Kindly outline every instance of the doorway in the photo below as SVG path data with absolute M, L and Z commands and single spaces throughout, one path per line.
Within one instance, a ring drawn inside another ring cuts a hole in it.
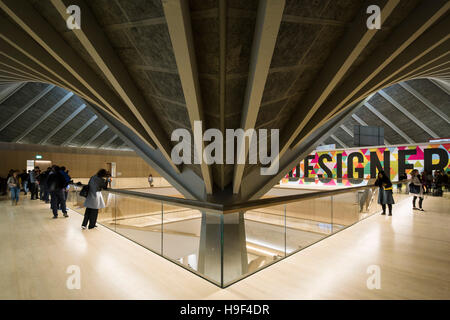
M 27 160 L 27 166 L 26 164 L 27 170 L 26 168 L 27 172 L 33 170 L 37 166 L 43 171 L 45 171 L 47 168 L 52 166 L 52 161 L 46 160 Z

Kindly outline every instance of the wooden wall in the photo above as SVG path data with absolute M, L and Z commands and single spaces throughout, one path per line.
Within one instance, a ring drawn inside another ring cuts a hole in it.
M 26 160 L 35 160 L 36 154 L 43 155 L 42 160 L 50 160 L 54 164 L 64 166 L 70 170 L 70 175 L 74 178 L 84 178 L 89 177 L 96 173 L 99 169 L 107 167 L 106 163 L 115 162 L 116 166 L 117 177 L 146 177 L 151 173 L 156 177 L 161 176 L 135 153 L 130 151 L 101 150 L 89 148 L 80 148 L 58 147 L 38 145 L 17 144 L 9 143 L 0 143 L 0 176 L 5 177 L 10 169 L 16 169 L 21 170 L 26 169 Z

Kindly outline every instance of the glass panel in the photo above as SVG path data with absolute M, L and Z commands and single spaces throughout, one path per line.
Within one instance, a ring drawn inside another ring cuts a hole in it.
M 200 241 L 202 218 L 202 213 L 198 210 L 173 205 L 165 203 L 163 205 L 163 255 L 168 258 L 174 260 L 188 268 L 198 271 L 198 264 L 200 245 Z
M 106 227 L 116 231 L 116 227 L 115 223 L 116 219 L 116 210 L 117 206 L 116 201 L 116 194 L 114 194 L 106 190 L 102 190 L 104 191 L 101 191 L 105 204 L 105 208 L 99 210 L 97 221 L 99 223 Z
M 237 212 L 224 215 L 223 249 L 224 263 L 224 285 L 227 285 L 272 263 L 285 256 L 285 244 L 286 240 L 285 227 L 285 204 L 255 209 L 245 212 Z
M 183 266 L 220 286 L 222 285 L 222 263 L 223 259 L 222 252 L 223 215 L 204 211 L 193 210 L 164 204 L 164 218 L 163 241 L 164 246 L 163 255 L 175 261 Z M 166 217 L 166 208 L 167 206 L 168 212 Z
M 240 212 L 221 214 L 189 208 L 182 205 L 174 205 L 138 196 L 121 194 L 115 192 L 101 191 L 107 207 L 99 211 L 98 222 L 149 249 L 165 257 L 220 286 L 226 286 L 320 240 L 381 210 L 377 202 L 378 196 L 378 187 L 359 190 L 349 190 L 345 193 L 313 199 L 303 200 Z M 68 196 L 67 203 L 70 208 L 84 215 L 84 198 L 79 196 L 80 186 L 72 186 Z M 408 196 L 406 183 L 402 188 L 394 187 L 394 198 L 397 203 Z
M 378 194 L 379 190 L 378 186 L 373 188 L 369 189 L 368 196 L 365 200 L 365 202 L 363 198 L 362 200 L 364 203 L 363 207 L 362 205 L 361 219 L 363 219 L 369 216 L 379 212 L 381 210 L 381 206 L 378 203 Z
M 332 230 L 332 200 L 330 196 L 316 199 L 304 200 L 286 204 L 286 250 L 287 254 L 291 253 L 306 247 L 318 241 L 331 234 Z
M 162 227 L 162 202 L 146 198 L 128 195 L 116 194 L 110 193 L 106 190 L 107 195 L 104 199 L 108 202 L 108 206 L 99 215 L 99 222 L 100 222 L 111 228 L 115 228 L 115 231 L 145 247 L 161 255 L 162 237 L 161 233 Z M 114 210 L 110 210 L 107 208 L 114 208 Z
M 353 224 L 361 219 L 360 214 L 360 204 L 361 196 L 358 191 L 349 191 L 348 193 L 333 195 L 332 205 L 333 223 L 333 232 L 339 231 L 345 227 Z

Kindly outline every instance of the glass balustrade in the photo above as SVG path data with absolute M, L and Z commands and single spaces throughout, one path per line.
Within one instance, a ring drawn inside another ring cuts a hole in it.
M 378 188 L 371 186 L 359 187 L 250 201 L 227 208 L 227 206 L 209 205 L 199 201 L 117 190 L 101 191 L 107 208 L 99 210 L 98 223 L 189 270 L 221 287 L 225 287 L 259 270 L 307 247 L 376 213 L 380 212 L 381 208 L 378 204 Z M 73 185 L 67 200 L 68 207 L 84 215 L 84 198 L 79 195 L 82 186 Z M 405 182 L 400 189 L 396 183 L 394 189 L 394 198 L 397 203 L 409 195 L 407 186 Z

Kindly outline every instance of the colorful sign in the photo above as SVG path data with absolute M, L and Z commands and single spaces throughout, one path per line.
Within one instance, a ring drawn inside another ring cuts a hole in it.
M 387 146 L 345 149 L 322 151 L 315 151 L 307 157 L 283 179 L 282 183 L 300 181 L 314 183 L 315 180 L 323 180 L 324 184 L 337 184 L 333 179 L 345 179 L 346 181 L 375 178 L 378 171 L 383 170 L 390 175 L 392 181 L 399 180 L 399 176 L 403 173 L 409 174 L 414 169 L 418 169 L 420 173 L 424 170 L 431 171 L 438 170 L 445 171 L 449 170 L 449 165 L 450 143 L 446 144 L 427 144 L 396 146 Z M 348 184 L 353 185 L 349 181 Z

